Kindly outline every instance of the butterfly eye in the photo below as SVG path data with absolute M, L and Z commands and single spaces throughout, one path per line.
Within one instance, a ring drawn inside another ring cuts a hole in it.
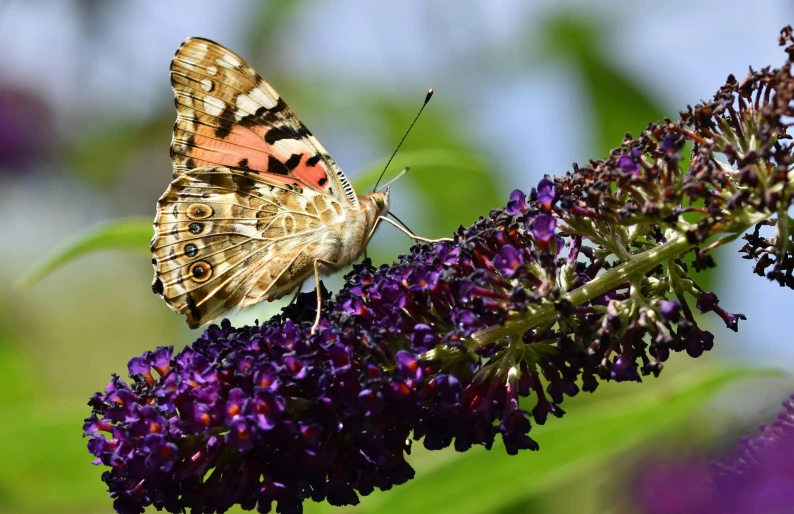
M 190 267 L 189 272 L 194 281 L 199 282 L 203 282 L 207 280 L 211 277 L 212 273 L 212 268 L 209 263 L 202 261 L 195 263 Z
M 186 213 L 189 218 L 194 219 L 205 219 L 209 217 L 213 214 L 213 210 L 210 206 L 203 204 L 191 204 L 188 208 Z

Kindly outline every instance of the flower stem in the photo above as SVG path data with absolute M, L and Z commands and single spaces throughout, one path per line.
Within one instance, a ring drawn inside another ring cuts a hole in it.
M 584 285 L 562 296 L 560 300 L 569 302 L 575 306 L 580 305 L 613 289 L 619 285 L 636 277 L 643 275 L 653 268 L 678 256 L 691 246 L 685 234 L 679 234 L 661 245 L 632 256 L 630 260 L 614 268 Z M 556 313 L 556 307 L 551 303 L 544 303 L 534 310 L 515 316 L 502 326 L 489 327 L 474 334 L 474 339 L 481 345 L 488 344 L 511 334 L 520 334 L 533 327 L 554 317 Z

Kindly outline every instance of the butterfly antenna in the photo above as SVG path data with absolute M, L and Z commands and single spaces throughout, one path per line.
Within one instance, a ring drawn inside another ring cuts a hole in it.
M 400 178 L 406 174 L 410 169 L 410 167 L 406 166 L 399 174 L 385 184 L 376 190 L 380 191 L 388 187 L 395 182 Z
M 433 88 L 429 89 L 423 104 L 410 126 L 403 136 L 387 163 L 379 177 L 373 190 L 373 192 L 377 191 L 380 182 L 394 157 L 421 114 L 423 110 L 432 97 L 434 92 Z

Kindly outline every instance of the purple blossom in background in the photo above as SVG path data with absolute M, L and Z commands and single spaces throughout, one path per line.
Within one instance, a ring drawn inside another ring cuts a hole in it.
M 783 404 L 784 409 L 772 424 L 760 426 L 761 434 L 754 437 L 745 437 L 734 454 L 710 465 L 705 459 L 693 459 L 677 462 L 673 461 L 654 463 L 647 465 L 632 485 L 635 502 L 644 514 L 676 514 L 680 513 L 703 514 L 709 513 L 732 514 L 772 514 L 794 512 L 794 395 Z
M 52 142 L 54 138 L 52 113 L 49 107 L 42 98 L 33 93 L 31 89 L 0 87 L 0 172 L 20 172 L 44 156 L 49 151 L 53 149 Z

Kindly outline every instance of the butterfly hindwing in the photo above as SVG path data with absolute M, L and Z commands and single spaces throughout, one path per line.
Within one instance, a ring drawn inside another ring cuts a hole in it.
M 346 176 L 321 145 L 269 84 L 262 79 L 243 59 L 217 43 L 199 38 L 192 38 L 185 41 L 176 53 L 171 66 L 171 76 L 178 116 L 174 129 L 171 151 L 175 177 L 193 168 L 218 166 L 265 175 L 274 181 L 302 186 L 327 195 L 344 205 L 354 208 L 358 207 L 358 199 Z
M 190 169 L 175 179 L 160 199 L 154 225 L 155 234 L 151 244 L 155 274 L 153 289 L 175 310 L 187 316 L 188 324 L 193 327 L 204 325 L 230 310 L 283 296 L 312 274 L 314 260 L 323 253 L 324 224 L 338 223 L 343 209 L 335 200 L 316 192 L 296 188 L 255 174 L 219 167 Z

